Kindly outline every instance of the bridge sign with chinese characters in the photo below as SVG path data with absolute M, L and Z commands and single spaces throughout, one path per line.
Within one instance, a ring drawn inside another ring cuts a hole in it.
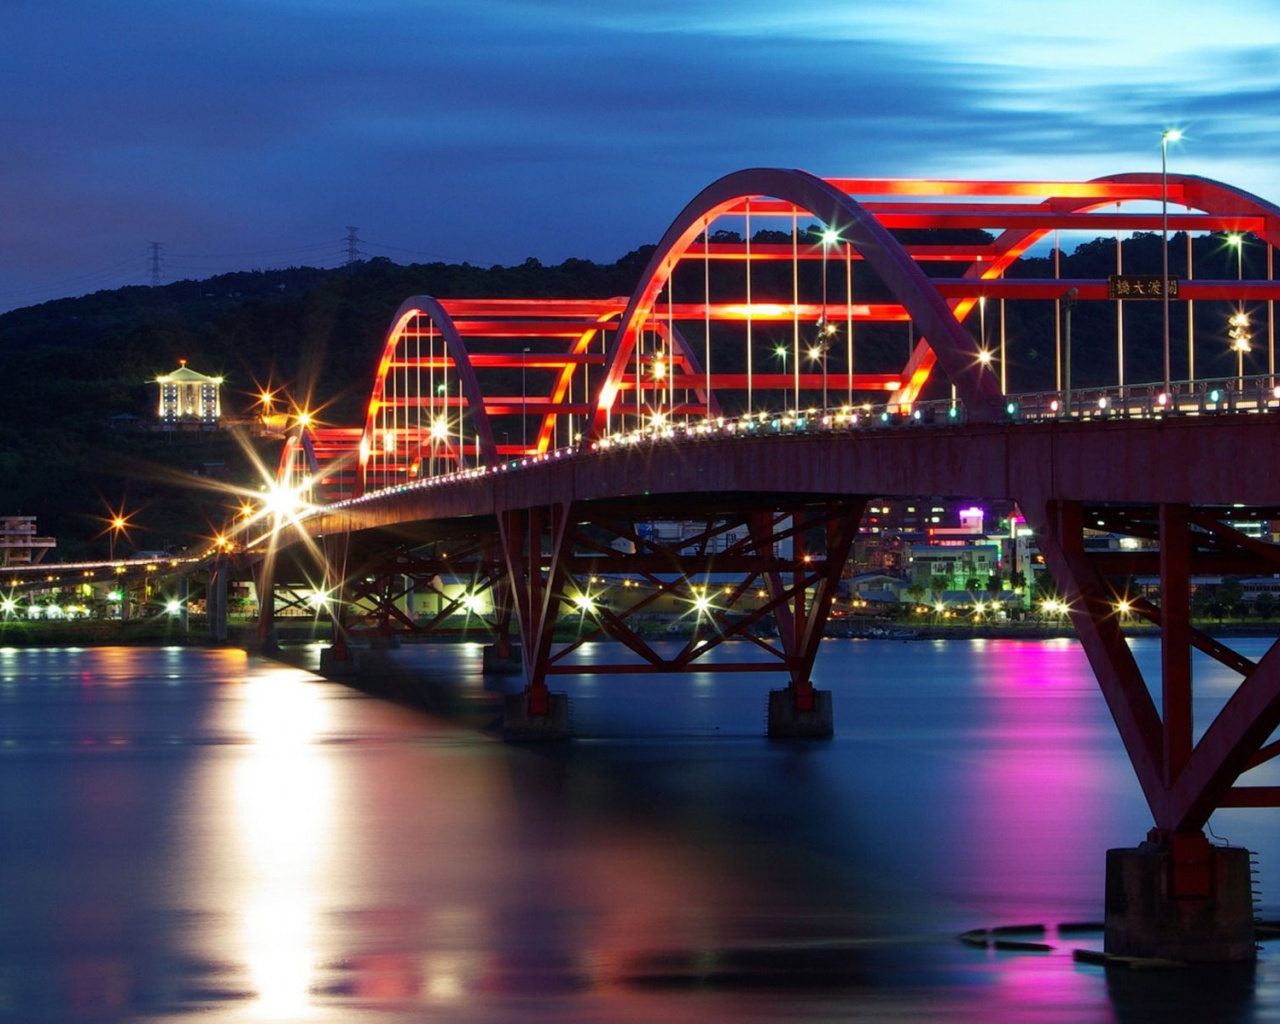
M 1116 274 L 1108 276 L 1108 299 L 1159 299 L 1164 298 L 1161 275 L 1141 275 Z M 1170 276 L 1167 280 L 1168 290 L 1168 298 L 1177 300 L 1179 291 L 1179 278 Z

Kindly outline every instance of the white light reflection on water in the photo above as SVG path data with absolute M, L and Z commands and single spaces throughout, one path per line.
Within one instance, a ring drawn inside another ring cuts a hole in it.
M 242 890 L 233 899 L 241 920 L 241 944 L 256 998 L 246 1009 L 255 1019 L 288 1021 L 301 1019 L 309 1004 L 319 952 L 316 945 L 317 921 L 328 865 L 333 817 L 333 765 L 316 743 L 328 730 L 331 703 L 320 686 L 295 685 L 302 674 L 290 668 L 256 672 L 241 686 L 238 725 L 248 743 L 232 778 L 234 821 L 239 843 L 240 862 L 235 872 Z

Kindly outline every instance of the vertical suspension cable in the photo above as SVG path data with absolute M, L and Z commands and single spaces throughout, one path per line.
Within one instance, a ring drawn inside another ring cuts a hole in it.
M 746 407 L 748 415 L 753 414 L 753 354 L 752 350 L 753 338 L 752 284 L 751 273 L 752 262 L 751 257 L 750 198 L 745 201 L 744 221 L 746 270 L 746 290 L 745 294 L 747 311 L 746 326 L 746 362 L 747 400 Z
M 793 334 L 793 372 L 795 409 L 798 416 L 800 409 L 800 354 L 798 248 L 798 210 L 793 204 L 792 221 L 792 234 Z
M 822 304 L 818 334 L 819 356 L 821 360 L 822 384 L 822 411 L 825 415 L 828 405 L 828 359 L 830 347 L 830 333 L 828 319 L 828 250 L 827 229 L 824 228 L 821 243 L 822 247 L 821 256 L 821 292 Z
M 1055 382 L 1055 391 L 1061 392 L 1062 388 L 1062 352 L 1061 295 L 1055 297 L 1055 365 L 1056 371 Z M 1061 277 L 1061 268 L 1060 229 L 1054 229 L 1054 276 L 1060 287 Z
M 415 419 L 413 444 L 417 466 L 416 476 L 420 479 L 425 476 L 422 460 L 423 437 L 422 426 L 422 395 L 421 391 L 422 343 L 422 333 L 421 314 L 417 314 L 413 321 L 414 354 L 413 358 L 414 372 L 414 399 Z M 428 318 L 429 324 L 433 322 Z
M 644 331 L 643 323 L 637 327 L 634 349 L 635 353 L 635 390 L 636 400 L 635 405 L 637 422 L 635 429 L 639 430 L 643 427 L 642 406 L 642 354 Z
M 704 230 L 703 234 L 704 250 L 704 372 L 705 376 L 704 393 L 704 419 L 710 419 L 711 407 L 711 351 L 710 328 L 710 307 L 709 286 L 710 278 L 709 269 L 710 265 L 709 252 L 709 222 L 704 218 Z
M 1269 298 L 1267 302 L 1268 344 L 1268 388 L 1275 388 L 1275 338 L 1274 299 Z M 1267 240 L 1267 273 L 1269 281 L 1274 281 L 1274 246 Z
M 676 421 L 676 324 L 672 311 L 676 304 L 676 267 L 674 263 L 667 271 L 667 348 L 672 350 L 667 355 L 667 406 L 671 412 L 672 423 Z M 685 412 L 685 422 L 689 422 L 689 413 Z
M 850 408 L 853 404 L 854 350 L 852 296 L 852 248 L 850 242 L 845 242 L 846 264 L 846 319 L 847 341 L 847 400 Z
M 435 475 L 435 421 L 439 414 L 435 407 L 435 320 L 429 320 L 428 347 L 426 378 L 426 427 L 428 450 L 428 465 L 433 476 Z M 439 336 L 443 343 L 444 334 Z
M 441 338 L 442 364 L 442 386 L 440 393 L 442 408 L 442 417 L 441 434 L 445 442 L 445 458 L 448 459 L 448 439 L 450 435 L 450 385 L 449 374 L 450 356 L 445 336 L 442 333 Z M 459 407 L 459 416 L 461 411 Z
M 1117 375 L 1117 386 L 1122 389 L 1124 385 L 1124 333 L 1123 312 L 1124 300 L 1118 298 L 1116 302 L 1117 320 L 1117 358 L 1118 362 Z M 1116 230 L 1116 275 L 1122 274 L 1122 245 L 1120 229 Z M 1117 202 L 1117 211 L 1121 210 L 1121 204 Z
M 1188 299 L 1186 304 L 1187 314 L 1187 331 L 1188 357 L 1187 380 L 1192 382 L 1195 376 L 1194 367 L 1194 300 Z M 1186 231 L 1187 257 L 1187 273 L 1189 281 L 1194 279 L 1193 253 L 1191 231 Z

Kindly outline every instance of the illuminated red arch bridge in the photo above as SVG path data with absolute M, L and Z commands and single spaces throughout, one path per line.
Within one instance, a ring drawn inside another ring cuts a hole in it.
M 445 631 L 468 613 L 490 624 L 495 665 L 518 655 L 527 687 L 507 702 L 507 732 L 518 738 L 563 735 L 566 703 L 551 685 L 558 674 L 683 672 L 729 639 L 739 641 L 734 659 L 714 671 L 771 671 L 787 684 L 770 695 L 771 736 L 830 736 L 830 698 L 810 677 L 837 586 L 869 502 L 882 498 L 966 498 L 1015 502 L 1025 517 L 1106 698 L 1153 814 L 1152 844 L 1109 862 L 1108 948 L 1231 960 L 1254 956 L 1246 860 L 1208 845 L 1202 830 L 1217 807 L 1277 807 L 1272 735 L 1280 721 L 1280 669 L 1274 647 L 1256 663 L 1192 624 L 1189 599 L 1196 574 L 1280 574 L 1271 523 L 1280 519 L 1280 400 L 1275 371 L 1274 248 L 1280 241 L 1280 209 L 1233 187 L 1190 175 L 1123 174 L 1076 183 L 822 178 L 800 171 L 755 168 L 728 175 L 705 188 L 674 218 L 630 296 L 568 299 L 408 299 L 391 320 L 363 425 L 299 425 L 280 458 L 275 529 L 254 538 L 262 588 L 322 594 L 335 610 L 334 663 L 344 661 L 352 638 Z M 1116 273 L 1092 280 L 1062 275 L 1061 234 L 1116 238 Z M 1236 670 L 1241 682 L 1207 723 L 1192 718 L 1194 651 Z M 1113 365 L 1073 367 L 1072 310 L 1102 307 Z M 1129 614 L 1160 626 L 1160 678 L 1144 679 L 1123 637 Z M 690 634 L 677 644 L 651 644 L 636 624 L 661 601 L 684 606 Z M 1053 355 L 1052 372 L 1032 391 L 1009 386 L 1031 345 Z M 592 639 L 616 640 L 614 661 L 581 668 L 573 652 Z M 1137 539 L 1131 549 L 1095 555 L 1084 541 L 1091 530 Z M 635 581 L 634 601 L 600 603 L 592 581 Z M 1120 238 L 1154 240 L 1155 263 L 1138 264 Z M 554 626 L 567 609 L 587 625 L 571 639 L 558 639 Z M 1158 577 L 1158 599 L 1129 593 L 1130 578 Z M 1206 238 L 1234 248 L 1234 259 L 1205 260 Z M 431 614 L 419 614 L 413 594 L 434 593 Z

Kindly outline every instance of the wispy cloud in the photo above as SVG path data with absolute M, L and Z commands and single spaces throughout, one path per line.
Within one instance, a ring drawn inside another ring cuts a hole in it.
M 658 236 L 689 196 L 715 177 L 746 165 L 801 166 L 818 173 L 895 175 L 1088 176 L 1157 166 L 1160 129 L 1175 124 L 1190 132 L 1174 156 L 1179 169 L 1220 177 L 1265 196 L 1279 196 L 1280 11 L 1264 0 L 1238 0 L 1228 8 L 1181 0 L 1010 2 L 1006 0 L 875 0 L 843 5 L 821 0 L 618 0 L 424 0 L 227 0 L 214 4 L 139 0 L 124 8 L 83 0 L 12 0 L 0 14 L 0 126 L 5 134 L 0 180 L 9 245 L 0 251 L 0 309 L 94 286 L 146 281 L 146 243 L 157 240 L 203 273 L 254 265 L 253 256 L 219 262 L 216 253 L 259 254 L 265 266 L 289 252 L 341 254 L 340 237 L 350 223 L 371 243 L 477 262 L 517 262 L 527 256 L 611 259 Z

